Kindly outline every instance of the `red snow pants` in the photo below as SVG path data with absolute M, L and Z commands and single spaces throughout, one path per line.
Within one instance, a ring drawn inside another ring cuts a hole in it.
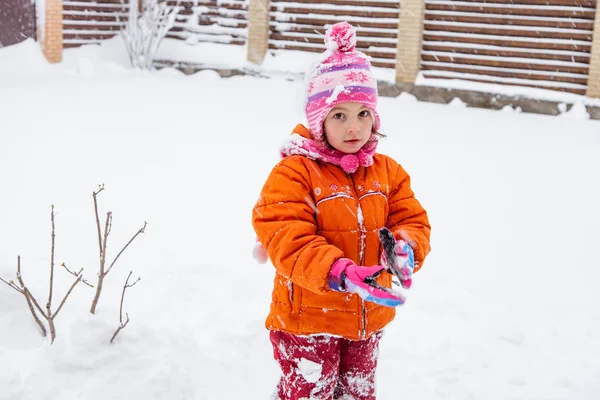
M 378 347 L 382 332 L 378 332 L 366 340 L 356 341 L 326 335 L 298 336 L 279 331 L 270 331 L 270 338 L 274 351 L 274 357 L 283 372 L 276 389 L 275 400 L 329 400 L 333 399 L 348 400 L 375 400 L 375 372 L 378 356 Z

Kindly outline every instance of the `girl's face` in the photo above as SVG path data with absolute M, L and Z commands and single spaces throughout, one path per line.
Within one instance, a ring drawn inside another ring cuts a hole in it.
M 324 121 L 324 130 L 327 141 L 334 148 L 344 153 L 353 154 L 360 150 L 368 141 L 372 134 L 373 119 L 370 109 L 362 104 L 353 102 L 345 102 L 336 105 L 328 114 Z

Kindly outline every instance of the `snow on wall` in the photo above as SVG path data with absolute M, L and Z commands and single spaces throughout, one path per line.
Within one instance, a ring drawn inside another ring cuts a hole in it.
M 587 84 L 596 0 L 514 0 L 509 3 L 497 0 L 483 1 L 426 0 L 422 62 L 423 77 L 429 78 L 469 80 L 501 84 L 515 84 L 585 94 Z

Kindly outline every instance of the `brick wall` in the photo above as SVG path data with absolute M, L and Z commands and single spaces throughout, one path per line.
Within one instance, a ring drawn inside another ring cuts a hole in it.
M 46 10 L 45 33 L 43 37 L 43 42 L 41 43 L 44 54 L 48 61 L 54 63 L 62 61 L 63 35 L 62 0 L 46 0 Z
M 590 97 L 600 98 L 600 6 L 597 6 L 596 13 L 592 46 L 590 61 L 590 66 L 588 79 L 587 96 Z
M 258 64 L 262 63 L 268 49 L 269 27 L 269 10 L 270 4 L 269 0 L 250 0 L 248 14 L 248 48 L 247 53 L 248 61 Z
M 402 83 L 413 83 L 420 69 L 421 51 L 425 2 L 424 0 L 402 0 L 401 3 L 398 32 L 398 44 L 396 62 L 396 81 Z

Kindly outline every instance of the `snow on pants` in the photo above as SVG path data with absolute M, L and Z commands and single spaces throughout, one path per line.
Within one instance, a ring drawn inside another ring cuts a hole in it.
M 279 364 L 282 371 L 282 375 L 276 389 L 275 398 L 279 400 L 329 400 L 333 399 L 348 400 L 375 400 L 375 373 L 378 356 L 378 347 L 382 332 L 378 332 L 365 340 L 355 341 L 326 335 L 298 336 L 279 331 L 270 331 L 270 339 L 273 346 L 275 359 Z

